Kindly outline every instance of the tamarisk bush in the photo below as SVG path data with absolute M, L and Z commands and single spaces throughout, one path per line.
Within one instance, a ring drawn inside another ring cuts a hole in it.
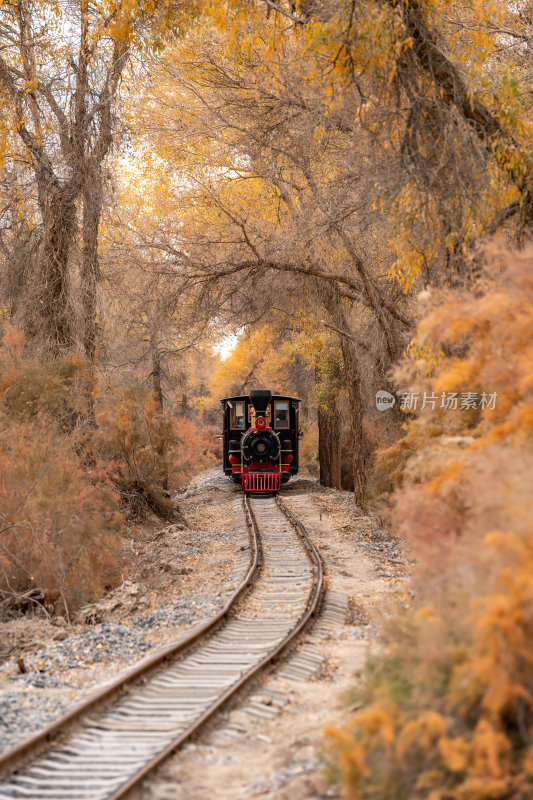
M 380 471 L 391 471 L 396 485 L 392 522 L 411 542 L 418 557 L 415 610 L 396 618 L 386 631 L 387 643 L 378 659 L 370 659 L 358 693 L 364 705 L 343 730 L 330 726 L 326 732 L 332 765 L 344 784 L 345 798 L 393 800 L 524 800 L 533 794 L 533 524 L 533 458 L 531 448 L 533 425 L 533 249 L 511 254 L 494 246 L 486 254 L 487 265 L 477 287 L 470 292 L 457 290 L 424 299 L 432 308 L 420 324 L 409 362 L 404 363 L 396 377 L 411 390 L 436 394 L 458 392 L 498 393 L 494 408 L 447 409 L 429 405 L 408 421 L 404 438 L 381 454 Z
M 161 414 L 154 394 L 146 388 L 115 386 L 93 388 L 94 372 L 86 360 L 71 356 L 40 362 L 24 353 L 25 339 L 17 327 L 8 327 L 0 345 L 0 602 L 5 606 L 25 607 L 35 602 L 67 615 L 81 603 L 95 599 L 126 576 L 130 564 L 123 547 L 124 516 L 142 517 L 147 510 L 168 521 L 175 513 L 170 493 L 186 484 L 199 468 L 212 466 L 216 459 L 210 429 L 202 429 L 195 421 Z M 94 424 L 87 412 L 87 393 L 94 390 Z
M 22 357 L 22 338 L 17 329 L 8 329 L 0 348 L 0 598 L 19 604 L 21 595 L 36 595 L 46 606 L 67 613 L 81 602 L 95 598 L 118 581 L 120 576 L 119 537 L 122 521 L 109 465 L 88 450 L 79 423 L 85 388 L 84 361 L 67 357 L 44 366 Z

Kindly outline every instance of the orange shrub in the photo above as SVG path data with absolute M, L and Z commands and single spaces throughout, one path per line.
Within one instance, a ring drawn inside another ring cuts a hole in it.
M 0 595 L 12 599 L 36 589 L 41 592 L 47 605 L 63 608 L 67 613 L 80 603 L 92 600 L 121 579 L 118 552 L 123 524 L 118 505 L 132 513 L 142 512 L 147 506 L 166 519 L 175 514 L 169 492 L 186 484 L 194 473 L 217 462 L 212 432 L 189 420 L 161 414 L 150 391 L 137 387 L 116 387 L 97 397 L 92 396 L 90 373 L 83 359 L 69 358 L 41 363 L 23 355 L 23 338 L 17 328 L 8 328 L 0 345 Z
M 115 482 L 122 497 L 130 509 L 141 510 L 143 503 L 165 517 L 172 517 L 173 508 L 169 493 L 186 485 L 198 471 L 214 466 L 219 456 L 220 447 L 213 438 L 213 431 L 185 417 L 172 417 L 168 414 L 161 415 L 150 391 L 137 387 L 118 391 L 101 401 L 97 410 L 97 420 L 100 430 L 97 447 L 113 465 Z
M 533 496 L 533 250 L 511 255 L 493 249 L 490 269 L 475 293 L 452 292 L 436 297 L 434 310 L 421 322 L 412 358 L 398 373 L 410 391 L 498 393 L 495 408 L 452 411 L 428 406 L 407 422 L 405 438 L 381 455 L 381 471 L 392 470 L 396 487 L 392 517 L 394 527 L 409 538 L 420 559 L 414 581 L 418 599 L 414 613 L 398 617 L 385 633 L 381 654 L 370 659 L 359 693 L 365 708 L 353 717 L 345 729 L 328 728 L 327 739 L 332 761 L 348 799 L 413 800 L 524 800 L 533 796 Z
M 171 488 L 180 489 L 187 485 L 192 477 L 201 470 L 213 467 L 221 457 L 221 444 L 216 444 L 221 440 L 215 440 L 213 429 L 202 427 L 197 423 L 184 417 L 177 417 L 173 422 L 177 443 L 170 453 L 170 470 L 169 481 Z
M 66 436 L 61 437 L 49 419 L 41 416 L 36 424 L 11 420 L 2 413 L 0 423 L 0 592 L 7 596 L 24 593 L 34 588 L 43 592 L 45 604 L 59 606 L 67 611 L 82 602 L 93 599 L 118 581 L 120 571 L 117 558 L 119 542 L 117 534 L 122 524 L 112 486 L 105 470 L 99 464 L 89 469 Z
M 86 429 L 88 388 L 87 369 L 83 360 L 72 358 L 40 363 L 23 356 L 23 338 L 17 328 L 7 328 L 0 349 L 0 596 L 13 599 L 34 590 L 41 594 L 45 603 L 68 613 L 78 604 L 95 598 L 121 578 L 117 554 L 120 543 L 118 536 L 122 523 L 108 468 L 101 462 L 93 448 Z
M 97 421 L 99 428 L 97 439 L 97 448 L 112 465 L 115 483 L 125 505 L 135 512 L 141 511 L 143 505 L 147 505 L 163 517 L 172 518 L 173 508 L 167 491 L 170 462 L 170 450 L 177 442 L 171 417 L 160 414 L 151 392 L 141 387 L 130 387 L 126 389 L 118 389 L 112 394 L 102 400 L 97 408 Z

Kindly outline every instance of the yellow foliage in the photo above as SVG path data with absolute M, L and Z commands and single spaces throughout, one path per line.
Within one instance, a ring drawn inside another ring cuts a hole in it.
M 407 722 L 401 729 L 396 740 L 396 756 L 401 762 L 409 751 L 414 745 L 428 751 L 437 742 L 439 742 L 446 732 L 447 728 L 447 724 L 442 715 L 434 711 L 427 711 L 415 719 Z
M 446 736 L 441 736 L 438 741 L 439 751 L 445 767 L 454 773 L 459 773 L 464 771 L 468 763 L 469 747 L 464 737 L 460 737 L 450 738 Z
M 289 393 L 283 371 L 283 363 L 280 363 L 279 352 L 280 338 L 273 323 L 242 333 L 235 347 L 231 353 L 217 368 L 209 384 L 209 405 L 217 404 L 220 398 L 233 395 L 247 394 L 250 389 L 260 386 L 268 387 L 274 392 Z
M 348 728 L 352 730 L 357 727 L 361 727 L 367 736 L 371 736 L 377 734 L 386 745 L 391 745 L 395 739 L 392 709 L 388 704 L 378 704 L 355 715 L 348 724 Z

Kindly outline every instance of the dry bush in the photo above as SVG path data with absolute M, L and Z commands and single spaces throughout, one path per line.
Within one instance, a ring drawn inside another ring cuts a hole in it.
M 40 424 L 14 423 L 0 416 L 0 580 L 0 592 L 8 597 L 32 592 L 47 605 L 61 606 L 68 611 L 81 602 L 93 599 L 115 584 L 120 576 L 118 553 L 121 522 L 117 500 L 107 473 L 100 465 L 89 470 L 66 437 L 58 437 L 57 431 L 40 417 Z
M 115 483 L 128 511 L 139 514 L 147 507 L 164 518 L 173 518 L 174 509 L 170 496 L 170 491 L 183 488 L 197 472 L 215 465 L 219 456 L 211 429 L 185 417 L 174 418 L 168 414 L 161 414 L 151 392 L 141 387 L 131 387 L 125 390 L 117 390 L 101 402 L 96 414 L 99 427 L 98 449 L 112 463 Z
M 136 387 L 113 387 L 95 397 L 92 393 L 92 377 L 84 360 L 70 357 L 42 363 L 24 354 L 25 340 L 17 328 L 8 328 L 0 345 L 0 603 L 24 609 L 35 603 L 68 613 L 81 603 L 93 600 L 120 580 L 124 557 L 119 554 L 123 519 L 119 511 L 142 515 L 148 507 L 166 520 L 175 514 L 169 491 L 184 486 L 194 473 L 217 462 L 211 432 L 184 418 L 176 419 L 161 413 L 151 391 Z
M 173 423 L 177 444 L 171 452 L 171 458 L 169 480 L 169 486 L 173 489 L 180 489 L 187 485 L 193 476 L 201 470 L 210 468 L 215 466 L 222 456 L 222 446 L 214 438 L 214 432 L 209 428 L 204 428 L 194 421 L 183 417 L 177 417 Z
M 76 422 L 80 418 L 86 384 L 81 361 L 67 359 L 44 366 L 22 358 L 22 336 L 14 329 L 8 331 L 0 349 L 0 592 L 6 601 L 22 606 L 26 596 L 67 613 L 81 602 L 92 599 L 117 582 L 120 572 L 117 555 L 121 520 L 109 470 L 94 456 L 89 459 L 81 450 Z
M 399 374 L 412 391 L 498 393 L 495 409 L 449 410 L 427 407 L 408 422 L 405 438 L 381 456 L 381 470 L 392 469 L 396 486 L 392 523 L 411 541 L 419 560 L 415 581 L 417 600 L 414 612 L 396 618 L 384 635 L 382 652 L 369 663 L 358 693 L 365 706 L 342 731 L 331 726 L 327 732 L 332 765 L 342 780 L 346 797 L 388 800 L 523 800 L 533 795 L 533 497 L 533 457 L 531 449 L 533 419 L 533 250 L 511 255 L 494 247 L 487 255 L 486 273 L 476 292 L 455 291 L 435 297 L 432 310 L 420 324 L 413 358 Z
M 99 429 L 97 436 L 98 449 L 113 466 L 114 480 L 124 505 L 133 513 L 141 513 L 147 506 L 164 518 L 173 517 L 173 506 L 168 494 L 169 450 L 177 441 L 170 418 L 161 414 L 152 393 L 141 387 L 130 387 L 126 389 L 117 389 L 103 400 L 97 409 L 97 422 Z

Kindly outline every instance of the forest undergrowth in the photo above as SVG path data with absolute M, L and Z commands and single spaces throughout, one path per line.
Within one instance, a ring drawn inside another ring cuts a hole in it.
M 126 578 L 131 563 L 121 543 L 127 521 L 151 513 L 164 520 L 172 520 L 176 510 L 170 497 L 200 469 L 214 465 L 216 459 L 211 428 L 200 429 L 192 420 L 159 414 L 152 392 L 140 386 L 101 389 L 84 359 L 71 357 L 44 362 L 28 356 L 23 335 L 17 327 L 7 328 L 0 346 L 0 597 L 5 609 L 41 606 L 68 616 L 82 603 L 94 600 Z
M 417 353 L 398 368 L 397 381 L 406 390 L 436 397 L 464 392 L 497 393 L 494 408 L 459 410 L 427 407 L 406 423 L 404 437 L 380 454 L 378 470 L 384 480 L 394 482 L 390 524 L 411 543 L 416 559 L 413 608 L 390 619 L 354 693 L 362 708 L 343 729 L 331 727 L 326 732 L 333 772 L 338 768 L 348 800 L 378 797 L 382 800 L 458 800 L 531 797 L 533 790 L 533 749 L 531 739 L 533 719 L 533 510 L 533 455 L 530 447 L 533 424 L 533 249 L 517 253 L 493 245 L 485 254 L 488 265 L 482 281 L 470 291 L 433 292 L 423 300 L 427 308 L 416 335 Z

